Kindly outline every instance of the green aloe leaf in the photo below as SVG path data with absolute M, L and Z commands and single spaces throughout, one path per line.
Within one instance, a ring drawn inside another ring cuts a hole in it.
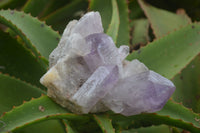
M 182 105 L 174 102 L 170 100 L 162 110 L 156 113 L 144 114 L 127 117 L 121 115 L 115 114 L 108 114 L 109 118 L 113 120 L 114 125 L 118 125 L 121 129 L 128 129 L 137 128 L 143 126 L 157 125 L 164 124 L 170 125 L 185 129 L 190 131 L 194 133 L 199 132 L 200 130 L 199 120 L 200 118 L 199 114 L 197 114 L 186 108 Z M 28 125 L 46 120 L 55 119 L 57 118 L 62 119 L 66 119 L 70 121 L 84 121 L 86 122 L 90 121 L 90 117 L 87 115 L 77 115 L 69 113 L 66 109 L 64 109 L 58 105 L 49 98 L 47 96 L 43 96 L 39 98 L 34 100 L 33 100 L 13 109 L 12 111 L 8 112 L 2 117 L 1 116 L 0 121 L 3 121 L 8 126 L 4 127 L 4 131 L 15 131 Z M 101 125 L 107 129 L 111 128 L 109 123 L 110 123 L 109 119 L 104 119 L 97 117 L 99 118 L 96 119 L 101 121 Z
M 63 121 L 59 120 L 52 120 L 54 119 L 40 122 L 30 125 L 27 126 L 23 128 L 12 132 L 13 133 L 66 133 L 65 125 L 62 123 L 61 122 Z
M 198 55 L 184 70 L 173 79 L 173 81 L 175 84 L 177 89 L 173 95 L 173 99 L 178 102 L 182 102 L 185 106 L 191 108 L 196 112 L 200 112 L 200 102 L 199 104 L 200 98 L 200 88 L 199 90 L 200 82 L 199 83 L 200 75 L 200 56 Z
M 111 21 L 112 13 L 112 1 L 110 0 L 91 0 L 89 5 L 89 9 L 94 11 L 98 11 L 100 14 L 102 19 L 103 29 L 104 27 L 104 32 L 106 32 L 108 28 Z
M 134 59 L 138 59 L 141 61 L 151 69 L 170 79 L 171 78 L 173 77 L 185 67 L 200 51 L 200 43 L 199 45 L 200 39 L 200 25 L 196 23 L 187 26 L 164 37 L 156 40 L 154 42 L 150 43 L 145 47 L 142 48 L 138 51 L 136 51 L 129 55 L 127 59 L 130 60 Z
M 72 129 L 69 125 L 66 126 L 67 130 L 67 133 L 78 133 Z
M 44 92 L 40 89 L 25 82 L 10 76 L 4 74 L 0 74 L 0 116 L 4 112 L 11 110 L 13 106 L 17 106 L 23 103 L 24 100 L 27 101 L 31 99 L 31 97 L 40 97 L 42 93 L 43 94 L 46 92 Z
M 49 4 L 47 8 L 46 8 L 42 14 L 41 18 L 43 18 L 47 16 L 60 8 L 61 8 L 67 4 L 68 4 L 72 1 L 70 0 L 65 1 L 67 0 L 59 0 L 59 2 L 56 0 L 49 0 Z
M 117 2 L 119 10 L 120 23 L 119 28 L 118 35 L 116 43 L 117 47 L 121 46 L 122 45 L 129 45 L 129 24 L 128 9 L 128 5 L 127 1 L 123 0 L 117 0 Z
M 88 121 L 88 117 L 86 116 L 77 115 L 69 113 L 69 111 L 68 111 L 57 104 L 48 97 L 47 96 L 43 96 L 37 99 L 29 101 L 20 106 L 15 108 L 9 112 L 5 113 L 0 119 L 0 121 L 3 121 L 6 125 L 3 130 L 4 132 L 9 131 L 18 131 L 23 128 L 31 124 L 44 121 L 45 120 L 56 119 L 62 119 L 82 121 Z
M 17 106 L 23 103 L 23 101 L 27 101 L 31 99 L 31 97 L 36 97 L 34 98 L 41 96 L 41 93 L 46 94 L 42 90 L 38 88 L 27 83 L 25 82 L 28 82 L 37 86 L 44 88 L 39 82 L 39 78 L 43 75 L 46 70 L 47 69 L 44 69 L 31 52 L 31 51 L 26 49 L 23 45 L 19 43 L 14 39 L 10 37 L 7 33 L 2 33 L 4 32 L 0 31 L 0 42 L 1 40 L 0 47 L 0 71 L 4 73 L 7 73 L 18 78 L 19 78 L 25 81 L 20 80 L 10 76 L 1 74 L 0 79 L 0 115 L 4 112 L 9 111 L 13 106 Z M 51 132 L 56 131 L 60 133 L 64 133 L 63 127 L 62 127 L 60 122 L 56 120 L 52 120 L 50 121 L 46 121 L 42 123 L 29 127 L 19 132 L 23 132 L 25 133 L 28 131 L 39 133 L 46 132 L 51 129 Z M 42 130 L 41 128 L 42 125 Z
M 90 114 L 88 115 L 84 115 L 88 117 L 87 118 L 83 120 L 78 120 L 78 121 L 74 119 L 75 120 L 66 120 L 69 122 L 67 122 L 73 130 L 74 132 L 81 133 L 102 133 L 101 129 L 97 123 L 93 118 L 93 117 L 92 113 L 90 116 Z
M 171 100 L 169 100 L 167 104 L 165 106 L 161 111 L 157 112 L 160 116 L 168 115 L 168 116 L 173 118 L 174 119 L 181 121 L 184 123 L 186 123 L 190 124 L 185 126 L 187 127 L 182 127 L 184 126 L 180 124 L 180 127 L 178 123 L 179 122 L 170 124 L 168 122 L 168 125 L 175 126 L 179 127 L 183 129 L 190 130 L 192 133 L 193 131 L 194 130 L 194 132 L 199 132 L 200 130 L 200 125 L 198 120 L 200 117 L 200 115 L 196 113 L 195 114 L 192 110 L 185 107 L 180 103 L 177 103 Z M 189 125 L 193 125 L 191 126 L 198 128 L 196 129 L 192 129 Z
M 25 82 L 5 74 L 0 74 L 0 116 L 4 113 L 11 110 L 11 109 L 16 107 L 27 101 L 31 100 L 31 96 L 32 97 L 36 98 L 41 96 L 41 94 L 45 94 L 45 92 L 40 89 Z M 35 133 L 35 132 L 39 133 L 43 133 L 48 131 L 49 133 L 51 132 L 64 133 L 64 129 L 60 121 L 56 120 L 49 120 L 51 121 L 47 121 L 40 123 L 33 125 L 35 126 L 30 126 L 24 129 L 19 131 L 19 133 L 23 132 L 24 133 Z M 2 130 L 2 126 L 0 123 L 0 133 Z M 8 123 L 4 122 L 5 126 L 7 126 L 7 124 Z
M 128 7 L 130 11 L 129 16 L 129 17 L 131 20 L 138 19 L 144 16 L 144 14 L 142 10 L 139 5 L 138 1 L 136 0 L 129 0 L 129 2 Z
M 143 127 L 138 129 L 134 129 L 122 131 L 122 133 L 173 133 L 171 132 L 169 127 L 165 125 L 161 125 L 159 126 L 155 126 L 147 127 Z
M 192 21 L 191 19 L 187 14 L 185 10 L 181 8 L 182 9 L 177 9 L 176 14 L 182 17 L 183 20 L 188 22 L 189 23 L 193 22 Z M 178 27 L 177 26 L 177 28 L 178 28 Z
M 0 6 L 1 8 L 11 1 L 12 0 L 1 0 L 0 2 Z
M 91 0 L 90 3 L 89 7 L 90 9 L 95 11 L 99 11 L 101 15 L 103 27 L 104 27 L 104 32 L 105 32 L 110 36 L 111 36 L 116 44 L 117 48 L 118 47 L 122 45 L 129 45 L 129 29 L 128 10 L 128 6 L 126 1 L 122 0 Z M 103 7 L 105 8 L 102 8 Z
M 140 45 L 138 46 L 142 46 L 146 45 L 149 40 L 149 34 L 148 36 L 149 27 L 149 23 L 147 19 L 135 19 L 137 20 L 133 20 L 132 24 L 131 22 L 132 30 L 132 45 L 136 47 L 136 46 Z
M 65 119 L 66 126 L 65 124 L 67 132 L 68 133 L 79 133 L 73 129 L 70 125 L 70 122 L 66 120 Z
M 45 20 L 48 25 L 52 25 L 53 28 L 60 31 L 63 31 L 69 21 L 75 18 L 80 17 L 81 13 L 84 13 L 82 12 L 84 9 L 85 11 L 88 6 L 88 2 L 85 0 L 75 0 L 70 3 L 58 9 L 52 13 L 45 17 L 41 19 L 44 20 Z
M 75 0 L 70 3 L 58 9 L 44 18 L 42 19 L 44 20 L 48 23 L 46 24 L 54 24 L 65 19 L 69 19 L 67 18 L 72 17 L 72 14 L 73 16 L 75 12 L 80 11 L 86 8 L 87 6 L 87 2 L 84 0 Z
M 26 13 L 31 13 L 32 16 L 35 16 L 40 17 L 41 14 L 42 16 L 42 14 L 49 6 L 50 3 L 51 5 L 52 0 L 28 0 L 24 6 L 22 10 Z
M 108 28 L 106 33 L 110 36 L 111 36 L 114 42 L 116 43 L 118 35 L 119 25 L 120 21 L 119 14 L 118 6 L 116 0 L 112 0 L 112 16 L 111 21 Z
M 0 9 L 9 9 L 7 8 L 11 9 L 15 9 L 19 8 L 24 5 L 24 2 L 25 4 L 26 0 L 19 0 L 21 1 L 13 0 L 1 0 L 0 3 Z
M 90 9 L 95 11 L 99 11 L 101 15 L 103 27 L 104 27 L 104 32 L 105 32 L 110 36 L 111 36 L 114 42 L 116 43 L 118 35 L 119 25 L 120 24 L 119 11 L 118 7 L 117 2 L 116 0 L 91 0 L 90 3 L 89 7 Z M 103 6 L 104 8 L 101 7 Z
M 139 3 L 141 7 L 144 11 L 145 14 L 149 20 L 150 23 L 156 37 L 162 37 L 163 35 L 167 35 L 167 34 L 175 29 L 179 29 L 181 27 L 186 25 L 191 22 L 188 18 L 184 17 L 181 15 L 179 15 L 172 13 L 171 12 L 156 8 L 146 3 L 142 0 L 138 0 Z
M 101 129 L 103 133 L 115 133 L 115 130 L 112 126 L 112 124 L 111 119 L 110 119 L 107 117 L 103 115 L 94 115 L 94 118 L 96 122 L 97 122 Z
M 38 57 L 40 54 L 38 54 L 37 50 L 42 54 L 41 55 L 47 58 L 52 50 L 56 47 L 59 40 L 60 36 L 57 32 L 54 31 L 43 22 L 41 22 L 35 18 L 34 18 L 29 15 L 22 12 L 20 12 L 12 10 L 1 10 L 0 13 L 0 22 L 11 28 L 13 30 L 21 37 L 27 46 L 27 47 L 32 49 L 35 55 Z
M 5 33 L 1 31 L 0 32 L 0 72 L 10 74 L 8 75 L 14 76 L 39 87 L 44 88 L 39 82 L 40 77 L 44 74 L 46 70 L 38 61 L 34 55 L 21 44 L 14 39 L 10 37 L 8 33 Z
M 178 127 L 193 132 L 191 133 L 196 133 L 200 132 L 200 127 L 199 123 L 200 115 L 193 112 L 181 104 L 176 103 L 173 101 L 169 100 L 162 110 L 156 113 L 149 113 L 137 115 L 132 116 L 128 117 L 123 116 L 115 114 L 113 115 L 111 114 L 110 118 L 112 118 L 114 125 L 117 125 L 121 127 L 121 129 L 128 129 L 144 127 L 154 125 L 159 125 L 164 124 Z

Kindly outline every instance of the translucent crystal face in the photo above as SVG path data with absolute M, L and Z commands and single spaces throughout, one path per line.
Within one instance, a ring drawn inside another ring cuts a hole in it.
M 96 70 L 88 79 L 79 90 L 75 93 L 71 99 L 73 102 L 82 107 L 82 112 L 84 113 L 88 113 L 96 103 L 104 97 L 114 86 L 118 80 L 118 70 L 117 66 L 101 66 L 96 69 Z
M 111 65 L 115 65 L 122 64 L 122 61 L 121 63 L 120 58 L 118 53 L 118 49 L 116 48 L 114 43 L 111 37 L 107 36 L 106 34 L 100 33 L 95 33 L 97 34 L 93 34 L 86 37 L 86 43 L 89 45 L 91 45 L 91 49 L 90 53 L 85 56 L 84 55 L 84 59 L 87 63 L 91 71 L 95 71 L 99 66 Z
M 75 113 L 80 113 L 78 114 L 93 112 L 93 113 L 105 111 L 109 109 L 116 113 L 120 113 L 127 116 L 132 115 L 139 114 L 143 112 L 154 112 L 160 110 L 165 104 L 175 89 L 175 87 L 171 81 L 150 70 L 142 63 L 137 60 L 127 61 L 125 59 L 129 52 L 128 46 L 122 46 L 118 49 L 115 45 L 112 38 L 103 33 L 101 18 L 98 12 L 89 12 L 78 21 L 76 20 L 71 21 L 66 28 L 58 45 L 52 52 L 49 57 L 50 70 L 41 78 L 40 82 L 48 88 L 48 95 L 59 104 Z
M 164 105 L 170 97 L 174 90 L 174 86 L 172 82 L 158 74 L 152 71 L 145 71 L 120 80 L 115 86 L 112 92 L 111 90 L 104 98 L 103 101 L 105 105 L 111 107 L 109 108 L 115 112 L 120 113 L 127 116 L 141 113 L 142 112 L 154 112 L 160 110 Z M 117 103 L 117 106 L 114 104 Z

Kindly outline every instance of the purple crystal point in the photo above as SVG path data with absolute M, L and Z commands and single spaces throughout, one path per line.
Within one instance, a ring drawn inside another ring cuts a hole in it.
M 82 37 L 85 37 L 91 34 L 98 33 L 103 33 L 103 30 L 101 21 L 101 17 L 99 13 L 100 12 L 90 12 L 86 14 L 77 22 L 77 23 L 73 30 L 72 29 L 72 34 L 75 33 L 81 34 Z
M 123 67 L 123 75 L 122 76 L 123 78 L 131 76 L 135 74 L 137 74 L 143 72 L 148 71 L 148 69 L 144 64 L 140 62 L 136 59 L 135 60 L 129 61 L 123 61 L 124 66 Z
M 128 56 L 129 52 L 129 46 L 123 45 L 121 46 L 120 46 L 118 50 L 119 54 L 118 56 L 120 56 L 120 60 L 122 61 Z
M 81 110 L 80 112 L 83 113 L 88 113 L 98 101 L 104 97 L 110 89 L 112 89 L 115 84 L 117 83 L 118 79 L 118 70 L 117 66 L 101 66 L 96 69 L 96 70 L 80 88 L 74 95 L 71 99 L 72 102 L 77 105 L 80 106 Z
M 106 65 L 116 65 L 121 64 L 120 58 L 119 55 L 118 50 L 115 45 L 111 37 L 107 36 L 106 34 L 100 33 L 95 33 L 97 34 L 93 34 L 86 37 L 86 43 L 89 45 L 91 45 L 91 49 L 90 53 L 85 56 L 84 57 L 84 58 L 90 69 L 92 71 L 96 70 L 99 66 Z
M 63 33 L 62 37 L 59 43 L 57 48 L 53 50 L 49 57 L 49 63 L 50 67 L 51 67 L 56 64 L 57 61 L 61 58 L 62 58 L 68 54 L 72 51 L 74 46 L 75 46 L 75 50 L 82 54 L 83 52 L 88 51 L 90 51 L 86 48 L 89 48 L 88 45 L 85 45 L 85 41 L 84 38 L 89 35 L 96 33 L 103 33 L 103 29 L 101 21 L 101 17 L 99 13 L 97 12 L 90 12 L 86 14 L 78 21 L 76 20 L 71 21 L 66 27 L 66 28 Z M 77 40 L 78 41 L 80 43 L 76 44 Z M 74 38 L 78 38 L 77 39 L 76 41 Z
M 115 112 L 120 113 L 127 116 L 139 114 L 143 112 L 148 112 L 148 113 L 157 111 L 161 109 L 165 104 L 175 90 L 175 87 L 171 81 L 152 71 L 144 71 L 146 72 L 139 73 L 127 78 L 121 79 L 111 91 L 105 96 L 103 101 L 105 105 Z

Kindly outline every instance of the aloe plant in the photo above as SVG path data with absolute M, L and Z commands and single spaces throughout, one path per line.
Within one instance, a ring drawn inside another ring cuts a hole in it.
M 189 131 L 193 133 L 200 133 L 200 105 L 199 83 L 200 71 L 200 58 L 199 54 L 200 50 L 200 26 L 199 22 L 192 22 L 190 18 L 183 10 L 179 10 L 175 13 L 152 6 L 141 0 L 132 0 L 128 1 L 124 0 L 76 0 L 70 1 L 60 0 L 60 2 L 53 0 L 23 0 L 19 1 L 11 0 L 1 0 L 0 5 L 0 68 L 0 132 L 29 133 L 35 132 L 40 133 L 46 132 L 51 133 L 103 133 L 123 133 L 140 132 L 138 133 L 151 132 L 178 133 L 184 131 Z M 110 111 L 102 113 L 80 115 L 74 114 L 52 101 L 46 94 L 47 89 L 40 84 L 39 80 L 48 68 L 48 57 L 51 52 L 57 45 L 61 35 L 66 25 L 70 20 L 80 18 L 80 16 L 89 11 L 99 11 L 102 17 L 103 26 L 106 33 L 113 38 L 117 47 L 124 45 L 130 46 L 131 50 L 127 60 L 139 59 L 149 68 L 173 81 L 177 88 L 171 99 L 167 103 L 162 110 L 154 113 L 144 113 L 137 115 L 127 117 L 114 113 Z

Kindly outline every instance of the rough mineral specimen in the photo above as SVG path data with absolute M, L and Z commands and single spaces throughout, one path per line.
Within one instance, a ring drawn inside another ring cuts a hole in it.
M 83 114 L 84 113 L 105 111 L 110 109 L 116 113 L 120 113 L 127 116 L 138 114 L 145 112 L 154 112 L 160 110 L 165 104 L 172 94 L 175 89 L 175 87 L 171 81 L 150 70 L 142 63 L 137 60 L 129 61 L 124 60 L 129 53 L 129 47 L 127 46 L 116 47 L 111 37 L 110 37 L 103 33 L 101 18 L 98 12 L 89 12 L 78 21 L 74 20 L 69 23 L 64 31 L 63 35 L 56 49 L 55 48 L 49 57 L 49 64 L 50 68 L 46 74 L 41 78 L 40 82 L 48 88 L 48 95 L 59 104 L 75 113 Z

